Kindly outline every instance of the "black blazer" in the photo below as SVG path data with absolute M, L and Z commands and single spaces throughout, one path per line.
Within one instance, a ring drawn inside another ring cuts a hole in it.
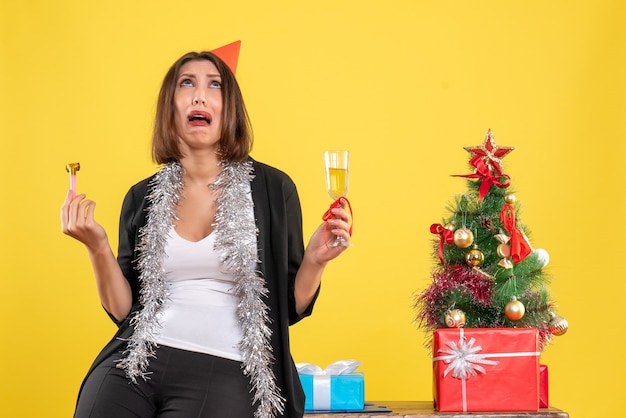
M 252 196 L 257 227 L 259 231 L 257 241 L 260 263 L 258 267 L 263 275 L 268 292 L 265 302 L 269 308 L 270 326 L 272 333 L 270 341 L 275 359 L 272 368 L 282 395 L 286 400 L 284 416 L 290 418 L 303 417 L 304 395 L 290 351 L 289 326 L 310 315 L 319 291 L 319 287 L 314 299 L 305 312 L 299 315 L 295 309 L 294 281 L 304 253 L 301 207 L 295 184 L 286 174 L 279 170 L 251 159 L 254 177 L 251 183 Z M 119 328 L 115 335 L 96 358 L 87 375 L 100 363 L 111 359 L 111 355 L 126 348 L 126 343 L 121 340 L 130 338 L 133 331 L 130 321 L 135 311 L 140 309 L 138 272 L 135 268 L 138 255 L 136 245 L 139 241 L 139 229 L 147 222 L 148 196 L 152 176 L 131 187 L 124 200 L 120 217 L 118 258 L 123 274 L 130 283 L 133 295 L 133 307 L 130 314 L 121 321 L 115 321 Z

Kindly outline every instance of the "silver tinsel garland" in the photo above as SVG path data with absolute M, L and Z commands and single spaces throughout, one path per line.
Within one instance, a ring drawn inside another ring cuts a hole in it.
M 253 402 L 257 403 L 256 418 L 272 418 L 284 411 L 284 400 L 277 385 L 271 366 L 274 359 L 270 342 L 271 331 L 269 327 L 268 308 L 262 299 L 267 293 L 264 280 L 256 267 L 258 262 L 256 241 L 258 232 L 254 217 L 249 185 L 253 177 L 251 161 L 231 163 L 220 163 L 222 170 L 215 182 L 208 187 L 219 192 L 214 226 L 216 235 L 215 250 L 222 254 L 221 258 L 226 270 L 235 277 L 234 293 L 239 299 L 237 313 L 243 332 L 243 338 L 239 345 L 243 359 L 242 363 L 243 373 L 249 377 L 254 391 Z M 162 266 L 165 245 L 169 231 L 176 219 L 176 206 L 183 188 L 183 169 L 179 163 L 175 162 L 166 165 L 155 177 L 152 191 L 148 197 L 151 202 L 146 225 L 140 230 L 138 267 L 141 286 L 140 301 L 142 307 L 130 321 L 134 328 L 133 335 L 129 338 L 125 356 L 117 366 L 125 370 L 131 381 L 136 382 L 137 377 L 148 378 L 149 358 L 155 357 L 156 338 L 160 328 L 159 319 L 162 305 L 167 295 L 164 272 Z
M 149 358 L 155 357 L 156 337 L 159 332 L 160 326 L 159 319 L 163 303 L 167 295 L 164 270 L 162 266 L 165 253 L 165 246 L 168 235 L 176 216 L 176 209 L 183 187 L 182 165 L 176 163 L 169 163 L 158 172 L 151 184 L 153 189 L 147 198 L 150 202 L 146 225 L 140 229 L 139 235 L 140 241 L 137 248 L 139 253 L 137 268 L 140 272 L 139 279 L 141 286 L 139 300 L 142 307 L 131 319 L 131 324 L 134 328 L 133 334 L 128 340 L 127 348 L 122 359 L 117 366 L 125 370 L 127 375 L 134 384 L 138 376 L 146 380 L 149 374 L 148 369 Z
M 253 214 L 252 199 L 248 196 L 250 182 L 253 178 L 251 161 L 241 163 L 225 164 L 217 180 L 211 187 L 217 189 L 221 189 L 218 200 L 218 207 L 215 217 L 216 247 L 223 255 L 221 260 L 229 273 L 233 274 L 235 278 L 234 294 L 239 298 L 237 313 L 243 329 L 243 338 L 239 345 L 243 359 L 242 367 L 245 374 L 249 376 L 254 390 L 254 402 L 258 402 L 255 418 L 267 418 L 274 417 L 276 411 L 282 414 L 284 401 L 279 392 L 271 366 L 273 359 L 270 341 L 271 331 L 268 326 L 269 321 L 268 308 L 261 298 L 267 294 L 264 280 L 256 269 L 256 265 L 259 261 L 256 252 L 256 238 L 258 232 Z

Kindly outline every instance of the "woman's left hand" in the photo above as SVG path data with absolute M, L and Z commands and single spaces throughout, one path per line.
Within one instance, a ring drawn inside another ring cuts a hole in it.
M 324 264 L 338 256 L 350 246 L 351 214 L 345 209 L 349 206 L 347 202 L 343 197 L 340 201 L 341 205 L 331 209 L 332 216 L 319 226 L 313 234 L 306 249 L 305 258 L 308 253 L 317 263 Z M 339 237 L 344 241 L 345 245 L 332 246 L 332 243 Z
M 349 206 L 348 201 L 342 198 L 339 205 L 330 209 L 331 216 L 324 215 L 325 222 L 320 225 L 312 235 L 304 254 L 304 258 L 296 275 L 294 292 L 296 303 L 296 312 L 302 314 L 308 307 L 315 296 L 320 284 L 323 271 L 327 263 L 345 251 L 350 245 L 351 214 L 345 209 Z M 331 246 L 337 237 L 341 237 L 347 245 L 343 246 Z

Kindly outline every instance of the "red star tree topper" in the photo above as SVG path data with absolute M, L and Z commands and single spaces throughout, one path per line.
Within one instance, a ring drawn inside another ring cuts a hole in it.
M 513 147 L 501 146 L 497 146 L 493 137 L 491 130 L 489 128 L 483 144 L 479 146 L 468 147 L 464 147 L 464 149 L 472 154 L 472 160 L 477 157 L 482 160 L 491 172 L 495 171 L 499 175 L 503 175 L 502 158 L 515 149 Z

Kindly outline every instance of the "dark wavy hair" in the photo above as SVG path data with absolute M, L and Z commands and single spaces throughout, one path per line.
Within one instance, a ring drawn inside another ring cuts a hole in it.
M 223 105 L 220 141 L 220 159 L 227 161 L 241 161 L 247 158 L 252 148 L 253 138 L 251 125 L 239 86 L 233 73 L 226 63 L 212 52 L 204 51 L 202 52 L 189 52 L 178 59 L 170 68 L 164 77 L 158 98 L 156 112 L 152 144 L 152 157 L 155 163 L 162 164 L 178 160 L 183 156 L 178 146 L 179 134 L 175 119 L 175 113 L 174 96 L 181 67 L 191 61 L 208 60 L 215 65 L 221 77 L 221 88 Z

